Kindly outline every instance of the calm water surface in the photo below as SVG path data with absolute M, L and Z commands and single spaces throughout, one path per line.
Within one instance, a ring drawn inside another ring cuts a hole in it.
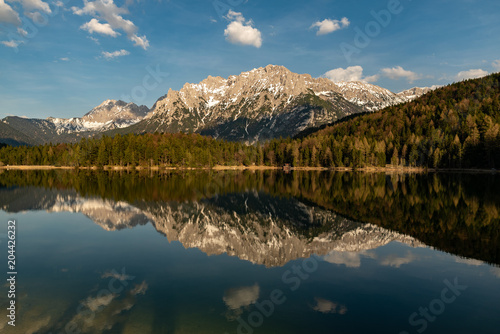
M 498 333 L 500 324 L 500 180 L 496 175 L 448 174 L 408 175 L 314 172 L 238 172 L 130 173 L 55 171 L 4 171 L 0 176 L 0 244 L 3 269 L 7 267 L 7 220 L 16 219 L 16 255 L 17 265 L 16 300 L 16 327 L 7 325 L 7 285 L 2 286 L 0 332 L 13 333 Z

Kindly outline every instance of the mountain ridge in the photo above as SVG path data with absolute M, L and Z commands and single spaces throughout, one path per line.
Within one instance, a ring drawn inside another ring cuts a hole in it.
M 179 91 L 169 89 L 167 93 L 158 99 L 151 108 L 117 100 L 106 100 L 81 117 L 65 118 L 49 117 L 45 119 L 31 119 L 19 117 L 6 117 L 2 121 L 0 132 L 0 142 L 18 145 L 37 145 L 52 142 L 75 142 L 83 138 L 105 135 L 112 136 L 116 134 L 155 132 L 196 132 L 201 134 L 233 141 L 242 141 L 250 144 L 280 137 L 292 137 L 305 130 L 332 123 L 345 117 L 363 112 L 372 112 L 388 106 L 409 101 L 433 89 L 416 87 L 396 94 L 386 89 L 370 84 L 357 81 L 347 82 L 334 82 L 324 77 L 314 78 L 309 74 L 297 74 L 280 65 L 268 65 L 225 78 L 218 76 L 209 76 L 198 83 L 185 83 Z
M 292 72 L 285 67 L 276 65 L 268 65 L 225 78 L 209 76 L 197 84 L 186 82 L 179 91 L 169 89 L 168 93 L 157 100 L 144 120 L 131 127 L 110 132 L 109 135 L 120 133 L 169 132 L 197 132 L 201 134 L 233 141 L 242 141 L 250 144 L 280 137 L 293 137 L 304 130 L 331 123 L 348 116 L 368 111 L 374 111 L 392 105 L 408 101 L 429 90 L 417 88 L 410 94 L 398 95 L 378 86 L 360 82 L 334 82 L 326 78 L 314 78 L 309 74 L 299 74 Z

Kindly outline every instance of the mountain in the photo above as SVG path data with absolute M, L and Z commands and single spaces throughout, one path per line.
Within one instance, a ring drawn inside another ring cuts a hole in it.
M 67 119 L 50 117 L 46 119 L 31 119 L 22 117 L 10 116 L 3 119 L 2 123 L 13 129 L 17 136 L 7 135 L 9 132 L 4 126 L 0 131 L 0 142 L 11 143 L 15 145 L 24 144 L 36 145 L 43 144 L 50 142 L 70 142 L 79 141 L 81 138 L 93 136 L 107 130 L 129 126 L 138 122 L 143 119 L 149 110 L 146 106 L 138 106 L 133 103 L 128 103 L 118 100 L 106 100 L 100 105 L 96 107 L 80 118 L 71 118 Z
M 339 93 L 350 102 L 362 107 L 367 111 L 375 111 L 393 105 L 406 102 L 405 98 L 386 89 L 378 86 L 358 81 L 353 81 L 351 82 L 335 82 Z
M 20 145 L 24 144 L 33 145 L 39 145 L 51 142 L 64 142 L 77 140 L 83 133 L 71 135 L 69 131 L 62 131 L 58 129 L 58 125 L 49 118 L 47 119 L 32 119 L 14 116 L 8 116 L 2 120 L 3 123 L 8 125 L 19 134 L 26 138 L 23 142 L 19 141 L 13 145 Z M 66 120 L 69 125 L 73 119 L 69 120 Z M 85 135 L 89 136 L 93 133 L 88 133 Z
M 434 85 L 430 87 L 416 87 L 400 92 L 396 94 L 398 97 L 406 102 L 411 101 L 423 95 L 436 89 L 442 87 L 440 86 Z
M 350 82 L 334 82 L 338 87 L 337 92 L 350 102 L 362 107 L 367 111 L 376 111 L 391 106 L 411 101 L 441 86 L 423 87 L 415 87 L 398 93 L 394 93 L 384 88 L 364 82 L 356 81 L 352 81 Z
M 370 84 L 357 81 L 349 82 L 334 82 L 326 78 L 314 78 L 307 74 L 296 74 L 282 66 L 269 65 L 226 78 L 210 76 L 197 84 L 186 83 L 179 91 L 170 89 L 167 94 L 157 100 L 151 110 L 144 106 L 113 100 L 107 100 L 80 118 L 65 118 L 30 119 L 18 117 L 8 117 L 2 120 L 17 132 L 17 137 L 13 134 L 0 137 L 0 142 L 18 144 L 26 143 L 34 145 L 52 142 L 74 142 L 86 137 L 132 133 L 159 132 L 178 133 L 197 133 L 227 140 L 253 143 L 281 137 L 292 137 L 305 130 L 332 123 L 345 117 L 364 112 L 372 112 L 390 106 L 412 100 L 433 88 L 415 88 L 396 94 L 386 89 Z M 5 128 L 4 133 L 12 133 Z
M 314 79 L 308 74 L 296 74 L 281 66 L 268 65 L 264 68 L 259 68 L 225 79 L 221 77 L 209 77 L 197 84 L 186 83 L 180 91 L 169 90 L 167 94 L 159 99 L 144 120 L 130 127 L 117 132 L 123 133 L 162 132 L 195 132 L 217 138 L 252 143 L 273 138 L 292 136 L 306 128 L 329 123 L 349 115 L 362 112 L 362 108 L 347 101 L 337 92 L 337 86 L 331 81 L 324 78 Z
M 317 156 L 328 156 L 326 165 L 361 167 L 378 166 L 413 166 L 433 168 L 499 168 L 500 161 L 500 74 L 493 74 L 481 78 L 467 80 L 429 91 L 417 99 L 412 98 L 426 90 L 418 88 L 401 93 L 412 101 L 341 121 L 321 129 L 304 138 L 304 142 L 317 142 Z M 325 142 L 331 145 L 326 153 Z M 310 165 L 318 165 L 317 160 Z
M 242 141 L 250 143 L 281 137 L 293 136 L 304 130 L 331 123 L 344 117 L 362 112 L 378 110 L 388 106 L 405 102 L 409 100 L 406 95 L 400 96 L 378 86 L 360 82 L 334 82 L 325 78 L 313 78 L 308 74 L 296 74 L 282 66 L 269 65 L 263 68 L 259 68 L 225 79 L 221 77 L 209 77 L 197 84 L 186 83 L 179 91 L 169 90 L 167 94 L 159 99 L 144 120 L 131 127 L 109 133 L 111 136 L 115 133 L 174 132 L 197 132 L 201 134 L 233 141 Z M 421 90 L 414 92 L 412 97 L 425 92 Z
M 12 127 L 6 119 L 0 120 L 0 143 L 16 146 L 30 144 L 32 139 L 28 136 Z
M 146 116 L 149 111 L 149 108 L 143 105 L 139 106 L 133 103 L 129 103 L 119 100 L 106 100 L 100 105 L 96 107 L 86 114 L 81 118 L 82 122 L 87 129 L 94 129 L 105 130 L 124 127 L 134 124 L 142 120 Z

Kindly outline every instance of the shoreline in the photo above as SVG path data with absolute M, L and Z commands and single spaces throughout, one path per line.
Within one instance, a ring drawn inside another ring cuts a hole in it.
M 347 172 L 385 173 L 387 174 L 402 173 L 435 173 L 444 172 L 477 173 L 491 173 L 496 174 L 500 170 L 492 169 L 444 169 L 413 167 L 365 167 L 361 168 L 345 167 L 293 167 L 286 169 L 282 167 L 270 166 L 224 166 L 218 165 L 211 167 L 185 167 L 155 166 L 150 167 L 138 166 L 133 167 L 121 166 L 109 166 L 99 167 L 95 166 L 89 167 L 60 166 L 38 165 L 14 165 L 10 166 L 0 166 L 0 170 L 94 170 L 117 171 L 127 171 L 131 170 L 150 171 L 181 170 L 210 170 L 219 171 L 236 170 L 240 171 L 247 170 L 272 170 L 295 171 L 324 171 Z

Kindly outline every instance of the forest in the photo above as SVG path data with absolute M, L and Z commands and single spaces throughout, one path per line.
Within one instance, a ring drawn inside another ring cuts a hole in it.
M 411 102 L 344 119 L 311 133 L 293 138 L 282 138 L 252 145 L 215 139 L 197 134 L 169 133 L 153 133 L 84 139 L 77 143 L 64 143 L 16 147 L 4 145 L 0 148 L 0 165 L 42 165 L 84 167 L 95 166 L 192 167 L 235 166 L 282 166 L 287 163 L 294 167 L 385 167 L 385 165 L 430 168 L 498 168 L 500 164 L 500 74 L 495 74 L 482 78 L 460 82 L 437 89 Z

